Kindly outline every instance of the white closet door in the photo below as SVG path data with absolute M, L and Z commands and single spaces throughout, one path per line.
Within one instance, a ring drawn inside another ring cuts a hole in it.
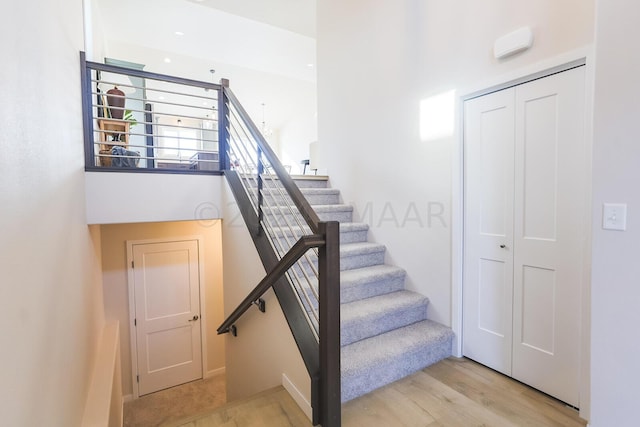
M 575 406 L 579 404 L 580 340 L 580 306 L 583 272 L 586 207 L 586 159 L 584 129 L 584 66 L 516 87 L 516 101 L 514 259 L 513 377 Z
M 512 327 L 513 258 L 512 244 L 513 240 L 514 130 L 514 93 L 511 89 L 498 92 L 465 102 L 465 223 L 465 250 L 463 299 L 464 303 L 463 340 L 463 354 L 503 373 L 511 376 Z
M 588 170 L 584 131 L 584 107 L 585 75 L 584 66 L 465 102 L 464 152 L 465 162 L 463 325 L 463 354 L 573 405 L 579 406 L 581 321 L 580 304 L 584 280 L 584 251 L 587 229 L 588 207 L 586 203 Z

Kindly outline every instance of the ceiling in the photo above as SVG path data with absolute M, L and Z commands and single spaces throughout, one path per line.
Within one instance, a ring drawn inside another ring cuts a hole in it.
M 315 38 L 316 32 L 316 24 L 315 20 L 316 12 L 316 0 L 188 0 L 188 1 L 260 22 L 275 26 L 281 28 L 307 36 Z
M 228 78 L 234 91 L 254 120 L 263 117 L 263 104 L 267 105 L 266 119 L 272 127 L 278 128 L 305 109 L 301 107 L 309 104 L 308 109 L 315 109 L 316 48 L 315 38 L 305 34 L 315 31 L 315 0 L 153 0 L 93 0 L 97 3 L 93 13 L 101 30 L 105 53 L 108 57 L 145 65 L 146 71 L 205 81 L 218 82 L 220 78 Z

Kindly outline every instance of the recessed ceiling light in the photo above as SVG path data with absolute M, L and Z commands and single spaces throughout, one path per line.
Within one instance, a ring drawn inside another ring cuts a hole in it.
M 184 32 L 180 31 L 175 31 L 175 35 L 180 36 L 184 36 Z
M 165 57 L 164 60 L 165 63 L 170 63 L 171 61 L 171 59 L 167 57 Z
M 161 100 L 164 100 L 166 98 L 163 96 L 159 96 L 160 101 Z
M 308 62 L 307 67 L 312 68 L 314 67 L 314 64 L 313 63 L 309 63 Z
M 208 103 L 209 102 L 205 101 L 204 100 L 203 105 L 207 106 L 205 105 L 208 105 Z

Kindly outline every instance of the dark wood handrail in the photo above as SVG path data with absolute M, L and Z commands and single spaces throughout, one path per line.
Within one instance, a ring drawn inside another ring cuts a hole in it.
M 243 121 L 247 124 L 248 129 L 258 145 L 259 149 L 269 162 L 271 167 L 275 172 L 278 178 L 305 220 L 314 233 L 318 233 L 320 220 L 318 216 L 308 202 L 289 174 L 279 160 L 253 121 L 233 93 L 228 87 L 224 87 L 223 92 L 240 116 Z
M 200 88 L 205 88 L 217 91 L 221 89 L 222 85 L 213 83 L 184 78 L 162 74 L 139 70 L 126 68 L 113 65 L 94 62 L 90 61 L 85 61 L 88 68 L 106 72 L 110 72 L 118 74 L 125 74 L 129 76 L 139 77 L 145 79 L 159 80 L 160 81 L 173 83 L 181 85 L 194 86 Z
M 217 334 L 223 334 L 229 332 L 232 326 L 253 304 L 285 274 L 287 270 L 293 266 L 304 254 L 307 250 L 313 247 L 320 247 L 326 243 L 322 235 L 308 235 L 302 237 L 298 240 L 278 263 L 276 267 L 268 273 L 252 291 L 247 296 L 220 326 L 217 330 Z

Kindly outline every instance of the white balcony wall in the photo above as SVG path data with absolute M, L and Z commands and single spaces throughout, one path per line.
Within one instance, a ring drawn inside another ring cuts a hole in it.
M 224 177 L 216 175 L 197 175 L 179 174 L 86 172 L 86 219 L 88 224 L 105 224 L 151 222 L 222 219 L 221 190 Z

